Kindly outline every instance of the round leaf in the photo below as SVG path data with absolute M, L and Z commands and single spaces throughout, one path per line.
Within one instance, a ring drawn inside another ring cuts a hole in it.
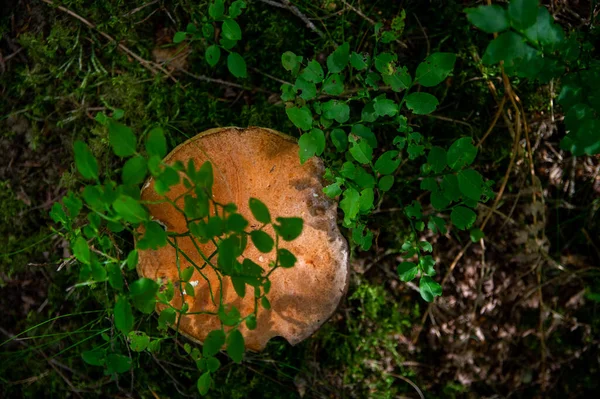
M 227 338 L 227 352 L 234 362 L 240 363 L 243 357 L 245 347 L 244 338 L 239 330 L 235 329 L 230 332 Z
M 271 222 L 271 217 L 268 209 L 266 205 L 261 201 L 255 198 L 250 198 L 249 202 L 249 206 L 252 213 L 255 219 L 261 223 L 267 224 Z
M 274 246 L 274 242 L 273 238 L 263 231 L 255 230 L 250 233 L 251 239 L 256 248 L 261 252 L 266 253 L 271 252 Z
M 474 211 L 466 207 L 460 206 L 455 206 L 451 213 L 451 219 L 453 223 L 458 229 L 463 230 L 470 228 L 474 223 L 476 219 L 476 215 Z
M 231 52 L 228 56 L 227 61 L 227 65 L 229 70 L 235 77 L 240 78 L 245 78 L 247 75 L 247 69 L 245 61 L 241 55 L 235 52 Z
M 406 98 L 406 105 L 408 109 L 412 110 L 414 114 L 422 115 L 425 114 L 429 114 L 434 111 L 439 103 L 436 97 L 428 93 L 420 92 L 416 92 L 409 94 Z
M 74 148 L 75 162 L 77 169 L 82 176 L 87 179 L 98 179 L 98 165 L 96 160 L 88 146 L 83 142 L 78 140 L 74 142 Z
M 212 67 L 213 67 L 217 64 L 219 60 L 221 55 L 221 51 L 219 46 L 217 45 L 212 45 L 208 47 L 207 48 L 205 52 L 205 58 L 208 64 Z

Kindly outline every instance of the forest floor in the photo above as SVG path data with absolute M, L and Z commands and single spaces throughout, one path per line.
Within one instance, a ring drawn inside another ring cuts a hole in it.
M 533 166 L 523 150 L 509 168 L 513 139 L 505 119 L 495 117 L 499 108 L 489 90 L 486 78 L 502 86 L 498 72 L 483 73 L 477 60 L 487 38 L 467 23 L 463 10 L 477 1 L 294 1 L 296 12 L 283 1 L 250 1 L 239 21 L 243 29 L 243 55 L 248 66 L 248 78 L 236 80 L 221 63 L 214 69 L 205 64 L 202 47 L 172 45 L 172 39 L 207 2 L 161 1 L 108 2 L 8 0 L 1 6 L 0 33 L 0 397 L 183 397 L 196 395 L 196 370 L 180 357 L 163 351 L 140 362 L 133 373 L 114 381 L 83 362 L 80 355 L 103 330 L 101 294 L 89 288 L 72 289 L 78 274 L 74 267 L 58 267 L 68 254 L 67 243 L 53 232 L 48 210 L 70 189 L 79 188 L 73 161 L 73 140 L 84 139 L 107 169 L 119 167 L 119 160 L 109 154 L 106 134 L 94 120 L 95 113 L 116 108 L 124 110 L 126 123 L 139 132 L 155 121 L 166 127 L 170 149 L 199 132 L 218 126 L 262 126 L 297 135 L 279 99 L 281 80 L 287 79 L 279 58 L 287 50 L 323 61 L 338 41 L 361 43 L 376 21 L 387 25 L 404 10 L 406 27 L 394 50 L 411 71 L 428 53 L 439 50 L 458 54 L 454 75 L 445 82 L 441 107 L 431 116 L 415 119 L 425 137 L 444 144 L 460 136 L 472 136 L 476 144 L 492 128 L 479 150 L 477 169 L 497 183 L 508 173 L 508 183 L 499 206 L 491 212 L 490 204 L 478 207 L 480 221 L 490 212 L 485 238 L 476 242 L 457 232 L 425 237 L 433 244 L 444 294 L 430 305 L 422 300 L 415 285 L 397 279 L 400 247 L 409 228 L 401 216 L 398 199 L 416 200 L 419 190 L 393 191 L 376 211 L 369 227 L 377 233 L 370 251 L 353 251 L 350 291 L 337 313 L 311 338 L 294 347 L 277 338 L 262 353 L 249 353 L 240 366 L 224 357 L 209 397 L 246 398 L 318 398 L 589 397 L 600 390 L 600 156 L 574 157 L 558 147 L 565 132 L 561 110 L 553 102 L 559 88 L 552 84 L 539 86 L 516 80 L 513 84 L 527 115 Z M 547 4 L 557 22 L 569 30 L 587 29 L 591 18 L 589 1 L 552 1 Z M 152 74 L 145 62 L 163 65 L 167 73 Z M 21 339 L 3 342 L 31 328 Z

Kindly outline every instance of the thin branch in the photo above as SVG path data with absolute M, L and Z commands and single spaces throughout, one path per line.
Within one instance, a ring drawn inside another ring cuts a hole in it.
M 281 3 L 276 1 L 268 0 L 259 0 L 262 2 L 269 5 L 280 8 L 287 9 L 303 21 L 309 29 L 318 34 L 322 39 L 326 36 L 321 30 L 317 28 L 311 20 L 305 15 L 294 5 L 288 0 L 281 0 Z
M 346 7 L 353 11 L 367 21 L 372 25 L 376 25 L 376 21 L 375 21 L 367 16 L 359 9 L 353 6 L 346 1 L 342 0 L 342 1 Z M 407 49 L 408 47 L 406 44 L 398 39 L 394 41 L 399 44 L 402 48 Z

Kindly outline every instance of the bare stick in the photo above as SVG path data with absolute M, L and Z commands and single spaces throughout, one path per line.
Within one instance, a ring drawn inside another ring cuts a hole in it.
M 275 7 L 287 9 L 303 21 L 309 29 L 316 33 L 321 37 L 325 37 L 325 34 L 315 26 L 313 22 L 305 15 L 294 5 L 288 0 L 281 0 L 282 2 L 280 3 L 276 1 L 268 0 L 259 0 L 264 3 Z
M 347 1 L 343 0 L 341 1 L 345 4 L 344 5 L 367 21 L 372 25 L 376 25 L 376 21 L 375 21 L 367 16 L 359 9 L 350 4 Z M 394 41 L 399 44 L 402 48 L 407 49 L 408 47 L 406 44 L 398 39 Z

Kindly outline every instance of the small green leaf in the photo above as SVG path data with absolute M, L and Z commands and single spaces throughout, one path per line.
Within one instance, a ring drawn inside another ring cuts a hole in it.
M 323 116 L 328 119 L 333 119 L 340 123 L 344 123 L 348 121 L 350 114 L 350 109 L 348 105 L 344 101 L 336 100 L 330 100 L 322 105 Z
M 498 5 L 490 5 L 488 6 L 481 6 L 474 8 L 468 8 L 464 10 L 467 15 L 467 18 L 473 25 L 487 33 L 491 33 L 502 32 L 510 27 L 510 23 L 505 9 Z
M 138 251 L 136 250 L 132 250 L 128 255 L 126 261 L 128 269 L 128 270 L 132 270 L 136 268 L 138 261 Z
M 177 44 L 183 42 L 187 37 L 187 33 L 182 31 L 177 31 L 179 32 L 176 32 L 173 38 L 173 43 Z
M 217 20 L 223 17 L 224 13 L 224 0 L 215 0 L 209 7 L 209 16 Z
M 447 162 L 450 167 L 451 168 L 456 171 L 470 165 L 474 160 L 477 154 L 477 149 L 472 143 L 471 138 L 467 137 L 463 137 L 453 142 L 448 151 L 447 156 Z
M 140 278 L 129 285 L 130 291 L 130 296 L 134 306 L 143 313 L 150 314 L 154 312 L 156 301 L 156 294 L 160 286 L 153 280 L 148 278 Z
M 235 52 L 230 52 L 227 58 L 227 65 L 229 70 L 235 77 L 239 78 L 243 78 L 247 77 L 247 69 L 245 61 L 243 57 L 239 54 Z
M 158 319 L 158 328 L 164 330 L 166 330 L 168 326 L 173 325 L 175 325 L 176 321 L 176 316 L 177 314 L 174 308 L 166 308 L 162 310 Z
M 344 212 L 345 217 L 344 219 L 349 221 L 355 219 L 360 209 L 360 205 L 359 201 L 360 199 L 360 195 L 358 191 L 352 188 L 344 190 L 343 198 L 340 202 L 340 207 Z
M 429 114 L 434 111 L 439 103 L 436 97 L 428 93 L 420 92 L 415 92 L 410 94 L 406 98 L 406 105 L 408 109 L 413 111 L 414 114 L 422 115 Z
M 191 278 L 193 274 L 194 270 L 194 266 L 190 266 L 185 269 L 181 271 L 180 279 L 184 282 L 188 282 Z
M 485 237 L 485 236 L 481 229 L 479 228 L 472 228 L 470 231 L 470 238 L 473 243 L 477 242 Z
M 430 55 L 417 67 L 415 79 L 420 85 L 427 87 L 433 87 L 444 81 L 453 69 L 456 59 L 456 55 L 452 53 L 437 52 Z
M 249 207 L 255 219 L 260 223 L 267 224 L 271 222 L 271 217 L 268 209 L 266 205 L 261 201 L 255 198 L 250 198 L 249 203 Z
M 119 296 L 115 304 L 114 311 L 114 316 L 115 324 L 116 328 L 124 334 L 126 334 L 132 329 L 134 321 L 131 306 L 127 298 L 123 296 Z
M 115 154 L 121 157 L 127 157 L 132 155 L 135 153 L 137 144 L 135 135 L 129 127 L 117 122 L 110 120 L 108 125 L 109 131 L 109 140 Z
M 523 30 L 534 24 L 536 20 L 539 0 L 511 0 L 508 7 L 508 13 L 513 27 L 518 30 Z
M 390 190 L 393 185 L 394 181 L 394 176 L 390 175 L 388 175 L 380 178 L 378 185 L 379 189 L 385 192 Z
M 242 33 L 239 24 L 235 20 L 231 19 L 226 19 L 222 25 L 222 32 L 224 37 L 230 40 L 237 41 L 242 39 Z
M 236 329 L 229 331 L 227 339 L 227 352 L 234 362 L 240 363 L 243 357 L 245 346 L 244 338 L 240 331 Z
M 226 338 L 225 333 L 221 330 L 214 330 L 209 332 L 204 341 L 203 346 L 203 350 L 202 352 L 204 356 L 213 356 L 217 354 L 221 349 L 221 347 L 225 344 Z
M 373 207 L 374 199 L 374 190 L 371 188 L 366 188 L 361 191 L 361 194 L 359 200 L 359 208 L 360 212 L 364 213 L 368 213 Z
M 253 330 L 256 329 L 257 325 L 256 317 L 252 314 L 248 316 L 248 317 L 246 320 L 246 325 L 249 330 Z
M 392 117 L 398 113 L 398 105 L 392 100 L 385 98 L 385 94 L 384 96 L 377 97 L 373 103 L 374 109 L 378 116 L 388 116 Z
M 344 91 L 344 86 L 342 77 L 338 74 L 332 74 L 327 78 L 323 84 L 322 89 L 325 93 L 336 96 L 341 95 Z
M 323 192 L 329 197 L 331 198 L 335 198 L 336 197 L 342 193 L 342 189 L 338 183 L 334 183 L 332 184 L 327 186 L 323 188 Z
M 280 267 L 289 268 L 294 266 L 297 260 L 295 256 L 288 250 L 283 248 L 280 248 L 277 253 L 278 258 Z
M 221 51 L 219 46 L 217 45 L 212 45 L 208 47 L 207 46 L 205 53 L 205 58 L 208 64 L 212 67 L 213 67 L 217 64 L 220 59 L 221 55 Z
M 374 168 L 377 172 L 383 175 L 388 175 L 393 173 L 399 166 L 401 161 L 398 157 L 399 151 L 386 151 L 379 157 L 375 163 Z
M 451 219 L 453 223 L 458 229 L 463 230 L 470 228 L 474 223 L 477 216 L 474 211 L 466 207 L 460 206 L 455 206 L 451 213 Z
M 85 264 L 90 264 L 91 260 L 91 253 L 88 245 L 86 241 L 82 236 L 78 236 L 74 243 L 72 245 L 73 252 L 76 259 Z
M 355 52 L 352 52 L 349 59 L 351 65 L 356 69 L 360 71 L 365 69 L 368 65 L 367 63 L 368 57 L 366 57 L 362 55 Z
M 327 61 L 327 66 L 330 73 L 336 73 L 340 72 L 345 68 L 349 61 L 349 42 L 345 42 L 337 48 L 333 53 L 328 56 Z
M 115 263 L 111 263 L 107 265 L 108 281 L 112 288 L 118 291 L 122 291 L 124 286 L 124 282 L 120 267 Z
M 441 296 L 442 292 L 442 287 L 429 276 L 422 276 L 420 280 L 419 289 L 420 289 L 420 293 L 423 299 L 428 302 L 432 302 L 436 296 Z
M 86 179 L 98 179 L 98 164 L 96 160 L 88 146 L 83 141 L 76 140 L 74 143 L 74 148 L 75 162 L 77 169 L 82 176 Z
M 271 309 L 271 305 L 267 297 L 262 297 L 261 300 L 261 305 L 264 309 L 269 310 Z
M 259 230 L 255 230 L 250 232 L 251 239 L 253 243 L 258 250 L 263 253 L 267 253 L 271 252 L 274 246 L 274 242 L 273 238 L 263 231 Z
M 306 68 L 304 68 L 300 74 L 304 79 L 310 82 L 314 83 L 318 83 L 322 82 L 324 77 L 324 73 L 322 68 L 320 64 L 315 60 L 311 60 L 308 64 Z
M 139 223 L 148 219 L 148 213 L 144 208 L 138 201 L 131 197 L 124 195 L 120 195 L 117 199 L 113 204 L 113 207 L 117 214 L 126 221 L 130 223 Z
M 301 56 L 296 56 L 292 51 L 287 51 L 282 54 L 281 61 L 284 68 L 288 71 L 292 72 L 292 75 L 295 76 L 298 74 L 301 64 L 303 57 Z
M 147 172 L 147 168 L 146 159 L 141 156 L 136 156 L 131 158 L 127 161 L 123 167 L 122 174 L 122 179 L 124 184 L 131 185 L 135 185 L 139 184 L 143 182 L 146 176 Z
M 358 162 L 362 164 L 368 164 L 371 162 L 373 149 L 367 142 L 366 140 L 362 140 L 356 141 L 353 139 L 351 139 L 352 143 L 352 146 L 349 151 L 353 158 Z
M 431 166 L 432 171 L 437 174 L 441 173 L 445 168 L 447 164 L 447 155 L 446 151 L 442 147 L 435 146 L 430 149 L 427 159 L 427 163 Z
M 344 130 L 339 128 L 338 128 L 331 130 L 330 137 L 331 139 L 338 152 L 342 152 L 345 151 L 348 145 L 348 137 Z
M 231 5 L 228 12 L 231 18 L 236 18 L 240 15 L 241 15 L 243 7 L 244 8 L 246 8 L 246 5 L 245 1 L 241 0 L 235 0 Z
M 305 100 L 309 100 L 315 98 L 317 93 L 317 89 L 315 84 L 304 79 L 304 78 L 300 76 L 295 80 L 294 90 L 300 93 L 300 97 Z
M 416 276 L 418 272 L 418 268 L 416 264 L 412 262 L 401 262 L 397 268 L 397 272 L 402 282 L 407 282 L 412 281 Z
M 283 217 L 279 217 L 275 220 L 279 223 L 273 226 L 277 234 L 285 241 L 291 241 L 299 237 L 302 232 L 303 228 L 303 219 L 294 217 L 285 218 Z
M 106 358 L 106 364 L 107 370 L 105 371 L 109 374 L 118 373 L 125 373 L 131 369 L 132 361 L 129 357 L 120 354 L 116 354 L 112 353 L 114 354 L 109 354 Z
M 212 384 L 212 380 L 211 375 L 209 371 L 204 372 L 199 378 L 197 382 L 197 388 L 200 394 L 200 395 L 205 396 L 208 392 L 210 389 Z
M 351 129 L 351 133 L 362 138 L 366 140 L 369 145 L 373 148 L 377 148 L 378 144 L 376 136 L 370 128 L 362 124 L 353 124 Z
M 484 184 L 483 177 L 477 171 L 470 169 L 466 169 L 460 171 L 457 175 L 459 188 L 462 194 L 467 198 L 477 201 L 479 201 L 483 192 L 483 188 Z
M 82 352 L 81 356 L 84 361 L 88 364 L 96 366 L 104 366 L 106 359 L 106 351 L 101 349 L 93 349 L 93 350 Z
M 144 332 L 140 331 L 130 331 L 128 336 L 130 343 L 130 347 L 133 351 L 137 352 L 141 352 L 145 350 L 148 346 L 150 342 L 150 338 Z
M 286 108 L 286 113 L 288 117 L 292 122 L 295 126 L 303 130 L 310 130 L 312 127 L 312 123 L 313 119 L 312 114 L 310 110 L 307 106 L 304 106 L 300 108 L 294 107 L 290 108 Z

